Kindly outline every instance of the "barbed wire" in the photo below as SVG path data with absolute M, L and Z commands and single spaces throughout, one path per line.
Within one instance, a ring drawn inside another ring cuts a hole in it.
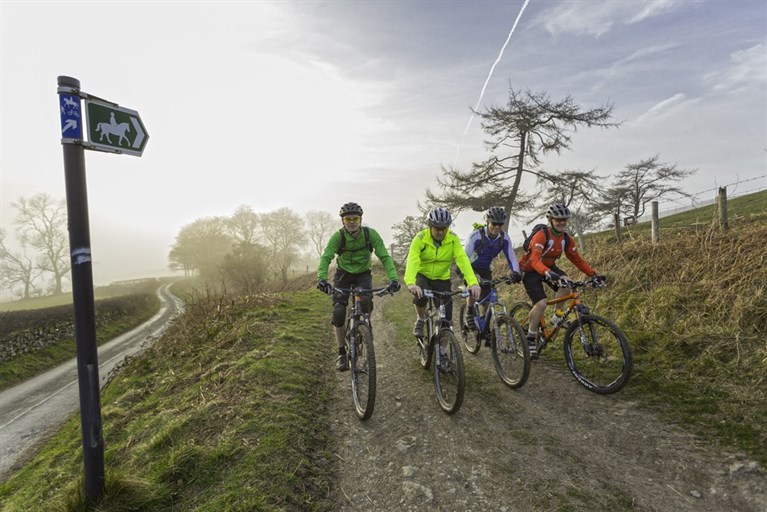
M 702 201 L 697 201 L 694 199 L 708 192 L 717 192 L 722 188 L 727 188 L 762 179 L 767 179 L 767 174 L 715 187 L 701 191 L 685 196 L 673 199 L 669 199 L 659 203 L 659 218 L 667 215 L 714 203 L 716 199 L 716 197 Z M 767 188 L 767 181 L 764 186 L 748 189 L 728 196 L 735 197 L 758 191 Z M 666 205 L 669 204 L 676 204 L 681 206 L 673 208 L 660 209 L 660 205 Z M 640 217 L 638 220 L 651 217 L 647 214 Z

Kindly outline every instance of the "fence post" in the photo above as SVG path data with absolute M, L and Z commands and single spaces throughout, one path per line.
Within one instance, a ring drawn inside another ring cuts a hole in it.
M 729 229 L 728 217 L 727 202 L 727 198 L 726 187 L 720 187 L 718 191 L 717 201 L 719 212 L 719 222 L 720 228 L 725 230 Z
M 652 207 L 652 218 L 651 222 L 652 242 L 656 245 L 659 241 L 659 220 L 658 201 L 652 201 L 651 205 Z
M 620 221 L 620 213 L 615 213 L 614 216 L 615 233 L 617 242 L 620 243 L 622 242 L 621 226 Z

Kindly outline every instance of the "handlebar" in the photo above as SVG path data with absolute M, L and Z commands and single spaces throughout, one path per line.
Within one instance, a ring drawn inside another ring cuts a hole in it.
M 368 289 L 359 287 L 349 288 L 344 288 L 332 287 L 330 293 L 335 292 L 346 294 L 348 293 L 356 295 L 360 295 L 371 296 L 373 295 L 382 296 L 389 294 L 393 295 L 394 291 L 389 291 L 388 285 L 384 287 L 372 288 Z
M 431 298 L 436 297 L 451 297 L 458 294 L 460 294 L 464 291 L 460 289 L 456 291 L 444 292 L 433 290 L 426 289 L 422 289 L 423 295 L 425 297 Z
M 606 287 L 606 278 L 604 277 L 597 283 L 593 278 L 586 281 L 579 281 L 567 280 L 567 287 L 571 288 L 574 290 L 580 288 L 591 287 L 595 289 Z

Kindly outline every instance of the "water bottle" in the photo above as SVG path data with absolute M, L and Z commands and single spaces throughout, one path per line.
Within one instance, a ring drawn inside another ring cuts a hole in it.
M 554 314 L 551 318 L 550 320 L 550 324 L 555 327 L 560 325 L 563 321 L 564 313 L 562 310 L 556 309 Z

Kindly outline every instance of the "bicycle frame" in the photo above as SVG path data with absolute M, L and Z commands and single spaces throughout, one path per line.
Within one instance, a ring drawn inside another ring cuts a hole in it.
M 495 284 L 492 284 L 491 290 L 486 297 L 481 300 L 475 302 L 473 306 L 473 319 L 478 329 L 478 332 L 484 337 L 489 334 L 489 330 L 493 316 L 497 314 L 495 310 L 497 306 L 502 307 L 504 312 L 506 312 L 506 304 L 499 300 L 498 293 Z M 484 314 L 480 313 L 480 307 L 483 305 L 488 305 L 487 310 Z
M 569 301 L 565 308 L 560 322 L 554 326 L 549 326 L 546 319 L 546 315 L 542 313 L 539 326 L 543 335 L 541 341 L 541 345 L 539 351 L 545 347 L 548 343 L 553 341 L 564 325 L 566 320 L 574 310 L 576 313 L 576 319 L 580 323 L 580 315 L 589 313 L 589 308 L 580 299 L 581 292 L 575 290 L 570 293 L 561 297 L 551 299 L 546 301 L 546 307 Z

